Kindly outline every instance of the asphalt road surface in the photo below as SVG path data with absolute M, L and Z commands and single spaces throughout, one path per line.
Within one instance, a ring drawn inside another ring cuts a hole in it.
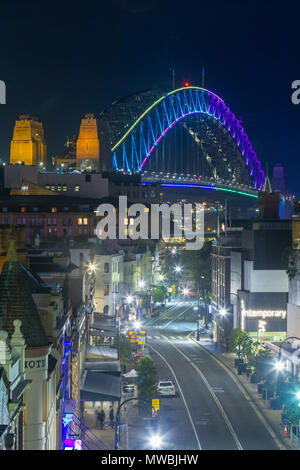
M 197 312 L 193 310 L 194 302 L 179 301 L 168 306 L 158 319 L 153 319 L 147 327 L 147 344 L 151 356 L 155 362 L 158 370 L 158 380 L 171 379 L 175 385 L 176 391 L 176 397 L 162 397 L 160 401 L 159 422 L 159 434 L 163 440 L 162 449 L 199 450 L 278 450 L 278 446 L 244 395 L 228 373 L 210 354 L 189 338 L 189 334 L 195 331 L 196 326 Z

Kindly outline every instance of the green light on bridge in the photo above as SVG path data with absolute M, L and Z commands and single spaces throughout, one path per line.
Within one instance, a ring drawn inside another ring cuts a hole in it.
M 237 190 L 230 189 L 218 187 L 216 187 L 216 191 L 217 190 L 228 192 L 239 194 L 246 196 L 252 197 L 257 199 L 259 195 L 250 193 Z

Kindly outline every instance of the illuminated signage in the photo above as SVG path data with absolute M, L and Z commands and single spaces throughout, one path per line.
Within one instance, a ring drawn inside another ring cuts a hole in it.
M 266 331 L 267 324 L 266 319 L 285 319 L 287 314 L 286 310 L 248 310 L 244 309 L 244 302 L 242 302 L 242 312 L 241 310 L 242 316 L 242 330 L 246 329 L 245 328 L 245 318 L 255 318 L 262 319 L 264 320 L 259 320 L 258 325 L 259 331 L 264 332 Z

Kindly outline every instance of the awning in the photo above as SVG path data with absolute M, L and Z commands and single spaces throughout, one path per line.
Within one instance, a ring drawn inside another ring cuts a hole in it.
M 113 359 L 117 360 L 118 359 L 117 354 L 117 349 L 103 346 L 94 346 L 88 345 L 87 348 L 87 359 L 89 360 L 93 359 L 97 360 L 106 359 Z
M 80 401 L 119 401 L 121 397 L 121 385 L 122 381 L 121 377 L 116 376 L 104 373 L 85 371 L 82 384 L 80 391 Z
M 121 370 L 120 361 L 111 361 L 107 360 L 109 361 L 86 361 L 84 364 L 84 369 L 94 372 L 103 373 L 120 374 Z

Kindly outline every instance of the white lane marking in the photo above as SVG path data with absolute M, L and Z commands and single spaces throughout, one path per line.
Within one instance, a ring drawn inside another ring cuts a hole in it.
M 173 322 L 176 320 L 188 310 L 191 308 L 190 306 L 188 307 L 178 315 L 178 316 L 171 320 L 161 328 L 165 329 L 168 326 Z
M 223 408 L 214 391 L 208 382 L 206 378 L 199 368 L 192 362 L 191 361 L 189 357 L 187 356 L 176 346 L 172 342 L 168 341 L 168 338 L 164 337 L 181 355 L 186 358 L 198 373 L 204 382 L 211 395 L 219 409 L 234 439 L 239 450 L 243 450 L 243 448 L 225 412 Z
M 147 346 L 149 347 L 159 355 L 163 360 L 169 368 L 174 377 L 174 378 L 176 382 L 185 406 L 187 411 L 188 416 L 192 426 L 198 446 L 199 450 L 203 450 L 202 449 L 197 433 L 195 426 L 193 422 L 192 417 L 190 412 L 186 401 L 182 390 L 180 386 L 179 382 L 173 369 L 166 359 L 162 356 L 163 355 L 152 346 Z
M 148 339 L 152 339 L 152 336 L 148 335 L 147 336 Z
M 162 313 L 158 318 L 153 320 L 152 323 L 152 325 L 159 321 L 163 320 L 169 315 L 167 314 L 174 310 L 176 310 L 180 305 L 181 307 L 182 302 L 177 302 L 179 303 L 174 304 L 169 307 L 163 312 Z
M 270 434 L 273 439 L 274 439 L 280 450 L 287 450 L 287 448 L 283 445 L 266 420 L 262 412 L 256 403 L 254 405 L 253 401 L 254 401 L 250 393 L 245 389 L 243 387 L 237 378 L 232 371 L 225 366 L 209 349 L 195 341 L 189 338 L 189 340 L 200 347 L 204 351 L 214 359 L 228 374 L 232 379 L 244 396 L 256 414 Z

